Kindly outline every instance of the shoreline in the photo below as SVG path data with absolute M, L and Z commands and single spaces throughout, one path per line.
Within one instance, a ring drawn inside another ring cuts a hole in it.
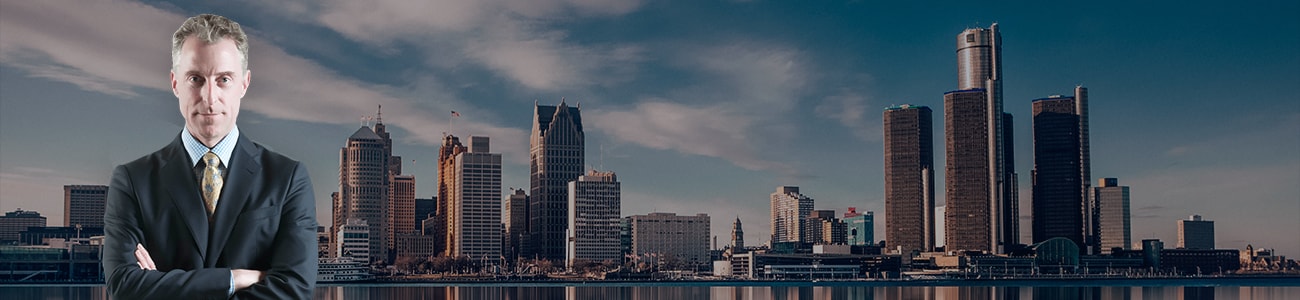
M 919 287 L 936 286 L 1057 287 L 1168 286 L 1216 287 L 1223 286 L 1296 287 L 1300 287 L 1300 275 L 1259 275 L 1253 276 L 1135 278 L 1026 278 L 1004 279 L 924 279 L 902 280 L 562 280 L 452 280 L 430 281 L 385 281 L 318 283 L 316 287 L 570 287 L 628 287 L 651 286 L 703 286 L 736 287 L 761 286 L 784 287 L 838 286 L 845 287 L 861 286 L 866 287 L 913 286 Z M 2 282 L 0 287 L 48 287 L 52 286 L 75 287 L 102 287 L 105 283 L 31 282 L 18 283 Z

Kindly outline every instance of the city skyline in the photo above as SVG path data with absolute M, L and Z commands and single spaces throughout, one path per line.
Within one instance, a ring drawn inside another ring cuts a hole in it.
M 403 13 L 394 18 L 367 16 L 349 4 L 257 3 L 246 9 L 195 4 L 89 3 L 4 3 L 0 17 L 0 210 L 31 209 L 53 220 L 61 220 L 63 184 L 106 184 L 112 167 L 161 147 L 181 130 L 173 96 L 166 89 L 166 39 L 185 16 L 209 11 L 230 16 L 251 29 L 253 81 L 239 125 L 249 137 L 305 163 L 312 175 L 321 225 L 329 225 L 329 193 L 337 190 L 338 150 L 359 119 L 384 104 L 395 155 L 405 157 L 402 173 L 416 175 L 418 199 L 434 195 L 435 161 L 442 133 L 489 136 L 503 157 L 502 187 L 527 187 L 527 136 L 532 105 L 581 104 L 586 116 L 586 167 L 617 171 L 624 182 L 624 216 L 658 211 L 715 216 L 712 235 L 727 237 L 735 216 L 750 225 L 749 245 L 768 242 L 767 198 L 773 186 L 791 185 L 818 199 L 817 209 L 884 211 L 880 115 L 885 106 L 906 103 L 939 107 L 956 74 L 952 38 L 962 30 L 999 22 L 1005 49 L 1004 110 L 1016 116 L 1028 116 L 1031 98 L 1068 92 L 1080 82 L 1091 88 L 1092 177 L 1120 177 L 1132 190 L 1133 239 L 1176 240 L 1175 221 L 1195 213 L 1216 221 L 1219 247 L 1244 248 L 1246 243 L 1300 254 L 1300 243 L 1257 228 L 1299 228 L 1300 192 L 1300 103 L 1291 91 L 1299 76 L 1300 25 L 1283 21 L 1299 9 L 1294 2 L 1224 8 L 1210 5 L 1106 4 L 916 7 L 878 7 L 866 4 L 702 3 L 692 7 L 631 1 L 597 4 L 472 2 L 437 8 L 379 4 L 375 9 Z M 1031 124 L 1023 117 L 1014 128 L 1023 240 L 1027 240 L 1028 171 L 1032 165 Z M 112 27 L 65 20 L 89 20 L 92 11 Z M 947 195 L 937 188 L 935 205 L 943 205 Z M 462 114 L 451 127 L 449 110 Z

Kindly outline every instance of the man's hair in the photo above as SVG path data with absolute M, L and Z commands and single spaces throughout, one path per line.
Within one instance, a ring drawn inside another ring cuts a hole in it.
M 172 37 L 172 49 L 171 54 L 173 71 L 178 64 L 181 49 L 187 39 L 193 37 L 207 43 L 214 43 L 223 38 L 227 38 L 233 41 L 242 56 L 242 66 L 244 71 L 248 70 L 248 44 L 246 35 L 238 23 L 225 17 L 212 14 L 202 14 L 187 19 L 177 30 Z

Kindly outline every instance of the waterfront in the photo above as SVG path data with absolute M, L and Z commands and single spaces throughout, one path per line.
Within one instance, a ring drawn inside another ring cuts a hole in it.
M 892 285 L 885 283 L 843 282 L 819 283 L 797 282 L 778 282 L 755 285 L 751 283 L 720 284 L 715 283 L 531 283 L 457 284 L 380 284 L 319 286 L 313 299 L 325 300 L 410 299 L 608 299 L 731 299 L 735 300 L 804 299 L 828 300 L 845 299 L 1121 299 L 1132 300 L 1155 299 L 1300 299 L 1300 280 L 1287 278 L 1252 281 L 1125 281 L 1096 282 L 1082 281 L 1014 282 L 1015 286 L 1000 282 L 955 282 L 951 285 Z M 103 285 L 0 285 L 0 294 L 6 299 L 107 299 Z

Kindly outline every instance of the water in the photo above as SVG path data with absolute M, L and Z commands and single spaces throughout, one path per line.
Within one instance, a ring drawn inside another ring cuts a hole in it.
M 674 284 L 649 283 L 633 284 L 482 284 L 453 286 L 434 284 L 322 286 L 316 289 L 314 298 L 322 300 L 413 299 L 445 300 L 456 299 L 476 300 L 481 299 L 626 299 L 630 300 L 651 299 L 691 299 L 770 300 L 799 299 L 825 300 L 856 299 L 1114 299 L 1132 300 L 1153 299 L 1300 299 L 1300 283 L 1281 283 L 1286 286 L 1216 286 L 1211 284 L 1203 286 L 983 286 L 896 286 L 837 283 L 830 285 L 814 285 L 794 283 L 779 283 L 764 285 L 735 285 L 721 286 L 696 283 Z M 39 285 L 0 285 L 0 299 L 107 299 L 103 285 L 63 286 Z

